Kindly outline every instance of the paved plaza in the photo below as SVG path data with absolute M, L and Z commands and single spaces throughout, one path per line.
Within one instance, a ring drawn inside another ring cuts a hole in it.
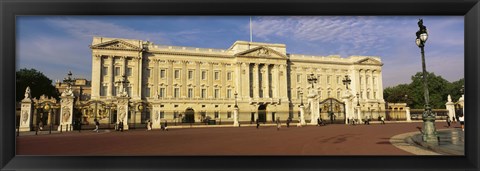
M 121 132 L 117 132 L 112 129 L 103 129 L 98 133 L 89 130 L 61 133 L 55 132 L 51 134 L 44 131 L 37 135 L 33 132 L 29 135 L 23 134 L 17 138 L 17 155 L 74 155 L 125 156 L 138 155 L 147 156 L 198 155 L 202 156 L 215 155 L 437 155 L 444 154 L 459 155 L 454 153 L 432 152 L 433 149 L 428 149 L 414 143 L 408 143 L 408 138 L 420 133 L 417 127 L 422 127 L 421 121 L 411 123 L 395 123 L 363 125 L 347 125 L 337 124 L 322 126 L 307 126 L 301 127 L 291 126 L 287 128 L 284 124 L 279 130 L 274 126 L 261 125 L 259 129 L 252 125 L 239 127 L 187 128 L 176 128 L 172 127 L 167 131 L 138 129 Z M 460 140 L 465 138 L 448 138 L 448 136 L 463 134 L 458 123 L 447 129 L 442 121 L 435 123 L 441 134 L 441 142 L 439 147 L 450 147 L 458 152 L 460 143 L 463 148 L 463 141 L 446 141 L 455 139 Z M 451 146 L 453 142 L 457 147 Z

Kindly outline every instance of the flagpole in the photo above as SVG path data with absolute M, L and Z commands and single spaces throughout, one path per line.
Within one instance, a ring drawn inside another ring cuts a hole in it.
M 250 42 L 252 42 L 252 19 L 250 15 Z

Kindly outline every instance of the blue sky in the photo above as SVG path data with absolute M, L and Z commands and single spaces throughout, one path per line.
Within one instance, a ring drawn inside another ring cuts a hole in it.
M 423 18 L 430 35 L 425 48 L 427 71 L 435 73 L 452 82 L 464 77 L 464 16 L 459 16 L 252 16 L 254 42 L 282 43 L 287 45 L 287 52 L 293 54 L 317 55 L 321 56 L 338 55 L 345 57 L 356 55 L 379 56 L 384 64 L 383 69 L 383 80 L 384 88 L 404 83 L 409 83 L 412 75 L 421 70 L 420 50 L 415 43 L 415 33 L 418 29 L 417 22 L 419 18 Z M 17 21 L 17 70 L 21 68 L 34 68 L 40 71 L 53 80 L 62 80 L 68 71 L 72 71 L 75 77 L 91 78 L 91 51 L 88 47 L 92 41 L 92 36 L 112 37 L 148 40 L 157 44 L 227 49 L 237 40 L 249 41 L 249 16 L 98 16 L 18 16 Z

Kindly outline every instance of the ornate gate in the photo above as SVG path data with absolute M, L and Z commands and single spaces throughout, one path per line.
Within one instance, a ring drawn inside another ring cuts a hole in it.
M 345 109 L 345 104 L 338 100 L 334 98 L 329 98 L 324 100 L 319 103 L 320 108 L 319 109 L 320 114 L 320 118 L 327 122 L 328 123 L 341 123 L 341 124 L 345 123 L 346 116 Z

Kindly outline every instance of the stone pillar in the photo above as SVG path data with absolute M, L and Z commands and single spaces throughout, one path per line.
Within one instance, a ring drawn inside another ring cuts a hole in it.
M 168 98 L 173 98 L 173 87 L 174 89 L 173 84 L 174 75 L 173 66 L 174 60 L 168 60 L 168 64 L 167 79 L 166 96 Z
M 264 93 L 263 97 L 266 98 L 271 98 L 269 94 L 270 90 L 269 74 L 270 75 L 269 69 L 269 65 L 267 64 L 264 65 L 263 76 L 263 81 L 264 79 L 263 84 L 264 88 L 263 89 Z
M 308 98 L 307 101 L 310 107 L 311 120 L 311 124 L 317 125 L 316 124 L 318 123 L 317 120 L 319 117 L 319 107 L 318 96 L 315 90 L 311 89 L 311 90 L 307 97 Z
M 104 75 L 108 75 L 109 78 L 108 81 L 107 93 L 106 95 L 110 98 L 112 95 L 114 90 L 113 86 L 114 87 L 113 83 L 114 83 L 113 66 L 114 66 L 113 64 L 113 60 L 114 56 L 108 56 L 108 60 L 109 64 L 107 73 Z M 79 95 L 80 97 L 82 96 L 80 95 Z M 103 73 L 103 70 L 102 71 Z
M 300 124 L 302 125 L 306 125 L 305 118 L 305 113 L 304 106 L 302 105 L 299 106 L 300 112 Z
M 161 109 L 159 104 L 155 104 L 151 106 L 153 106 L 153 107 L 151 115 L 151 119 L 150 119 L 152 123 L 152 129 L 158 129 L 162 128 L 160 126 L 161 123 L 160 110 Z
M 259 65 L 258 63 L 254 63 L 253 70 L 252 69 L 253 75 L 253 97 L 254 99 L 258 99 L 259 97 Z
M 361 106 L 356 106 L 357 112 L 357 119 L 358 123 L 361 123 L 362 121 L 361 110 Z
M 128 117 L 129 105 L 128 107 L 129 99 L 131 98 L 127 97 L 117 97 L 117 122 L 116 120 L 117 126 L 121 120 L 123 123 L 123 128 L 124 130 L 128 130 Z
M 353 118 L 354 115 L 352 102 L 353 102 L 354 97 L 350 92 L 349 90 L 346 90 L 342 98 L 345 104 L 345 124 L 348 124 L 348 120 L 349 118 Z
M 234 107 L 234 111 L 233 112 L 234 116 L 233 117 L 234 121 L 233 125 L 235 126 L 239 126 L 239 108 L 238 107 Z
M 242 63 L 243 67 L 244 65 L 243 70 L 246 71 L 241 73 L 244 74 L 242 78 L 244 78 L 244 82 L 243 80 L 244 86 L 244 90 L 242 95 L 241 93 L 241 97 L 244 99 L 248 99 L 251 98 L 250 93 L 250 92 L 252 88 L 251 86 L 253 85 L 250 81 L 250 63 Z M 240 74 L 239 77 L 241 77 Z M 243 94 L 243 98 L 242 96 Z
M 31 127 L 30 123 L 32 116 L 32 100 L 28 97 L 26 97 L 26 98 L 22 100 L 21 105 L 20 121 L 19 130 L 21 132 L 25 132 L 30 131 Z
M 96 54 L 92 54 L 92 80 L 91 85 L 91 98 L 94 99 L 98 99 L 100 95 L 101 85 L 101 63 L 101 55 Z
M 407 122 L 411 122 L 410 107 L 405 107 L 406 115 L 406 120 Z
M 73 108 L 74 98 L 73 94 L 66 96 L 61 96 L 60 105 L 61 105 L 60 118 L 60 124 L 57 130 L 60 131 L 68 131 L 66 130 L 72 131 L 71 129 L 67 129 L 72 125 L 73 112 Z

